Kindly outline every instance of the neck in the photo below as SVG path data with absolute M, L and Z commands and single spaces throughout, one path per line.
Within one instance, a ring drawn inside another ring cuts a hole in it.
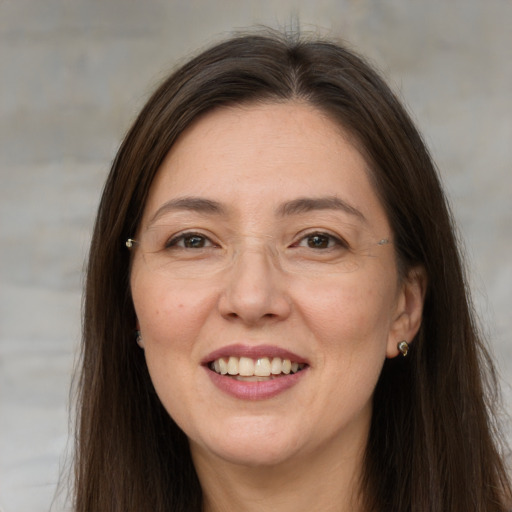
M 194 461 L 202 487 L 204 499 L 204 512 L 225 512 L 235 510 L 242 512 L 258 512 L 270 510 L 274 512 L 296 512 L 318 510 L 325 512 L 357 512 L 362 510 L 359 498 L 359 483 L 361 474 L 363 450 L 361 447 L 343 453 L 333 449 L 331 445 L 306 456 L 299 456 L 276 465 L 268 466 L 242 466 L 210 455 L 206 457 L 196 447 L 192 447 Z

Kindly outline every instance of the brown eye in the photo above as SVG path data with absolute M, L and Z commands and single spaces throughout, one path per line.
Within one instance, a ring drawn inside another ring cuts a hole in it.
M 183 239 L 183 243 L 184 247 L 189 248 L 202 248 L 205 246 L 206 242 L 206 238 L 198 235 L 191 235 L 189 236 L 184 236 Z
M 348 245 L 344 240 L 329 233 L 321 232 L 313 232 L 302 237 L 297 243 L 293 244 L 296 247 L 303 247 L 317 250 L 336 249 L 334 248 L 344 249 L 348 249 Z
M 214 246 L 214 245 L 209 238 L 201 234 L 197 233 L 183 233 L 173 238 L 166 244 L 166 248 L 173 249 L 171 248 L 194 249 L 201 249 L 206 247 L 210 247 Z
M 306 237 L 308 247 L 315 249 L 325 249 L 330 247 L 331 237 L 326 235 L 318 234 L 314 234 Z

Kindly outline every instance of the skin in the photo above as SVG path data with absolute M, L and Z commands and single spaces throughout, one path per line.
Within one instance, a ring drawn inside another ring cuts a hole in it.
M 421 269 L 414 269 L 404 280 L 398 277 L 393 244 L 376 245 L 383 238 L 393 239 L 388 220 L 368 177 L 368 165 L 342 129 L 323 114 L 305 103 L 291 103 L 249 105 L 217 110 L 202 117 L 181 136 L 166 157 L 152 185 L 137 238 L 142 238 L 160 224 L 191 228 L 214 236 L 216 241 L 238 240 L 238 257 L 220 271 L 200 277 L 177 276 L 153 268 L 141 249 L 135 249 L 131 277 L 132 294 L 150 375 L 163 405 L 189 438 L 193 459 L 205 495 L 205 510 L 347 510 L 358 511 L 357 485 L 372 412 L 371 398 L 385 358 L 398 356 L 397 342 L 412 339 L 419 328 L 425 283 Z M 273 397 L 261 400 L 241 400 L 216 388 L 202 362 L 212 351 L 234 343 L 250 346 L 265 344 L 290 350 L 307 360 L 309 366 L 295 385 Z M 291 247 L 296 233 L 306 228 L 347 236 L 356 250 L 357 268 L 349 272 L 328 273 L 287 272 L 272 258 L 268 240 Z M 286 215 L 277 213 L 283 204 L 297 199 L 335 196 L 365 217 L 330 208 Z M 213 200 L 222 206 L 223 214 L 191 211 L 187 208 L 157 213 L 169 200 L 191 196 Z

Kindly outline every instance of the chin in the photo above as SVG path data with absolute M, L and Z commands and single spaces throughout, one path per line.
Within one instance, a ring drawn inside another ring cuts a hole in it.
M 284 463 L 292 458 L 299 450 L 300 443 L 297 428 L 286 427 L 274 419 L 246 418 L 231 421 L 228 426 L 210 434 L 207 439 L 200 443 L 201 449 L 212 453 L 220 459 L 233 464 L 251 467 L 266 466 L 274 466 Z M 198 445 L 192 441 L 192 446 Z
M 218 450 L 214 452 L 217 457 L 231 464 L 248 467 L 275 467 L 285 463 L 293 458 L 295 454 L 295 450 L 287 449 L 282 446 L 275 447 L 261 444 L 257 446 L 250 446 L 246 445 L 232 446 L 226 450 Z

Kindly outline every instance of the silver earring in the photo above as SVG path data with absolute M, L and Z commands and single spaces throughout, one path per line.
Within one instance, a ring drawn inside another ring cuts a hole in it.
M 404 340 L 402 341 L 400 341 L 397 345 L 398 350 L 399 350 L 403 357 L 406 357 L 408 353 L 409 349 L 409 344 Z
M 140 348 L 144 348 L 143 345 L 143 341 L 140 330 L 137 330 L 136 333 L 136 342 L 139 346 Z

